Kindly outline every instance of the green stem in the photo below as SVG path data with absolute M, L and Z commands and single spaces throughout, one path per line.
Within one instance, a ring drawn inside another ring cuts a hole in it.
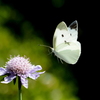
M 19 96 L 19 100 L 22 100 L 22 92 L 21 88 L 22 84 L 21 85 L 20 77 L 18 77 L 18 84 Z

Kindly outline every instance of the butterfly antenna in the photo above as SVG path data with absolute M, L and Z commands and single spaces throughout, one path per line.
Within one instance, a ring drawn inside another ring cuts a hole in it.
M 40 45 L 38 46 L 42 46 L 52 49 L 52 47 L 45 45 Z
M 40 45 L 38 46 L 43 46 L 51 49 L 52 51 L 52 47 L 45 45 Z M 48 55 L 52 54 L 52 52 L 51 53 L 50 51 Z

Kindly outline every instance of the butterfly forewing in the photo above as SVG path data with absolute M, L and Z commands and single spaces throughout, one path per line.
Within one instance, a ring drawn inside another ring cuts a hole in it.
M 76 19 L 75 21 L 70 24 L 69 27 L 72 29 L 74 29 L 78 31 L 78 23 Z
M 78 23 L 79 22 L 75 21 L 73 22 L 69 25 L 68 30 L 70 34 L 70 42 L 75 41 L 77 40 L 78 36 Z
M 55 48 L 60 44 L 66 42 L 67 42 L 67 41 L 70 36 L 70 35 L 67 28 L 66 24 L 63 22 L 61 22 L 61 24 L 60 22 L 56 28 L 53 38 L 53 48 Z

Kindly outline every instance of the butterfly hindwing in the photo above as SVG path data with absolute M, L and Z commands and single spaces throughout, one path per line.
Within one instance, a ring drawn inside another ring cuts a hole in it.
M 81 52 L 80 47 L 81 47 L 79 42 L 75 41 L 77 42 L 73 42 L 68 44 L 60 44 L 55 50 L 55 52 L 54 52 L 57 57 L 70 64 L 75 64 L 77 61 L 79 57 Z

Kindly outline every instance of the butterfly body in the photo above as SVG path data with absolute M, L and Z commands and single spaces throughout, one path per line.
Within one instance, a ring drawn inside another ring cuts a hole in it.
M 77 41 L 78 35 L 78 25 L 77 21 L 74 21 L 73 24 L 72 22 L 68 28 L 66 24 L 64 23 L 66 22 L 63 22 L 59 23 L 55 31 L 53 38 L 53 44 L 52 53 L 53 51 L 55 55 L 59 58 L 67 63 L 71 64 L 75 64 L 78 60 L 80 56 L 81 52 L 81 46 L 80 42 Z

